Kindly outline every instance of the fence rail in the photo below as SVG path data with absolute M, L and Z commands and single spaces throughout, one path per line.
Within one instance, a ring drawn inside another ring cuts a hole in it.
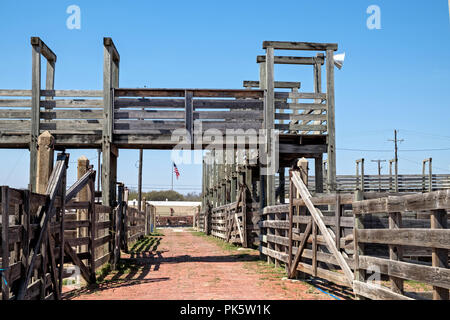
M 337 191 L 343 193 L 354 192 L 355 190 L 359 190 L 367 192 L 394 192 L 395 188 L 395 177 L 392 175 L 363 175 L 365 177 L 353 175 L 337 175 Z M 399 175 L 398 178 L 399 192 L 420 192 L 435 191 L 445 189 L 450 189 L 450 174 L 432 174 L 431 181 L 429 175 L 412 175 Z M 315 177 L 311 175 L 308 179 L 308 188 L 312 193 L 315 189 Z M 285 189 L 287 196 L 289 193 L 289 177 L 285 177 Z M 327 189 L 327 182 L 324 178 L 324 188 Z M 279 180 L 276 176 L 276 185 L 279 186 Z

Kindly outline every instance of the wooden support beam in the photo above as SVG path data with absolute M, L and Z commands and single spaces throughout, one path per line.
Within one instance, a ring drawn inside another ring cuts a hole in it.
M 328 141 L 328 148 L 327 152 L 328 162 L 327 178 L 328 182 L 328 186 L 329 192 L 335 191 L 337 189 L 336 176 L 336 152 L 335 129 L 335 103 L 334 80 L 334 54 L 333 49 L 329 49 L 327 46 L 326 57 L 326 72 L 327 94 L 327 119 Z
M 102 164 L 102 202 L 106 205 L 113 206 L 116 196 L 115 188 L 117 172 L 117 164 L 118 150 L 113 144 L 114 109 L 114 89 L 119 86 L 119 66 L 120 58 L 114 45 L 110 38 L 104 38 L 104 54 L 103 77 L 103 101 L 104 105 L 103 114 L 102 151 L 102 155 L 103 159 Z
M 366 273 L 364 269 L 360 267 L 360 262 L 359 257 L 365 255 L 364 248 L 364 243 L 360 243 L 358 237 L 358 230 L 364 229 L 364 223 L 362 215 L 355 214 L 354 217 L 353 239 L 354 245 L 354 280 L 361 283 L 365 283 L 366 277 Z M 361 190 L 355 191 L 354 200 L 359 201 L 363 200 L 363 194 Z M 358 300 L 364 300 L 365 298 L 364 296 L 357 293 L 355 293 L 355 298 Z
M 274 63 L 277 64 L 286 64 L 307 65 L 312 65 L 319 64 L 323 65 L 325 60 L 324 58 L 320 56 L 316 57 L 306 57 L 286 56 L 275 56 L 274 59 Z M 257 63 L 265 62 L 266 61 L 266 57 L 262 55 L 258 56 L 257 57 Z
M 274 80 L 274 48 L 270 46 L 266 48 L 266 62 L 264 63 L 266 68 L 265 79 L 265 87 L 266 91 L 264 120 L 266 132 L 265 131 L 266 137 L 265 141 L 266 143 L 265 163 L 267 170 L 269 167 L 269 160 L 272 162 L 276 160 L 272 158 L 272 138 L 271 134 L 275 127 L 274 120 L 275 111 Z M 276 200 L 275 197 L 275 179 L 274 175 L 267 171 L 266 180 L 266 201 L 268 206 L 275 205 Z
M 323 43 L 301 42 L 276 41 L 263 41 L 263 49 L 268 49 L 266 48 L 273 47 L 274 49 L 289 50 L 301 50 L 322 51 L 326 51 L 328 50 L 335 51 L 338 49 L 338 45 L 334 43 Z
M 193 104 L 193 92 L 191 91 L 185 91 L 185 126 L 186 130 L 189 134 L 191 144 L 193 141 L 193 133 L 194 127 L 193 122 L 194 124 L 193 115 L 194 111 Z
M 45 194 L 47 187 L 49 179 L 53 169 L 54 151 L 54 137 L 47 131 L 46 131 L 40 135 L 38 139 L 37 163 L 36 184 L 36 192 L 38 193 Z
M 30 152 L 30 186 L 32 192 L 36 192 L 37 162 L 37 155 L 38 139 L 40 132 L 40 102 L 41 94 L 40 96 L 41 82 L 41 49 L 39 45 L 32 45 L 32 79 L 31 102 L 31 127 L 30 146 L 29 144 Z
M 307 225 L 306 229 L 303 236 L 295 256 L 293 260 L 290 264 L 289 271 L 289 278 L 294 278 L 296 273 L 297 268 L 301 258 L 303 252 L 306 246 L 307 242 L 308 239 L 311 234 L 313 223 L 312 219 Z M 292 259 L 290 256 L 290 260 Z
M 276 88 L 300 88 L 301 86 L 301 82 L 297 82 L 279 81 L 275 81 L 274 86 Z M 243 81 L 243 86 L 247 88 L 259 88 L 260 86 L 260 81 Z M 264 63 L 265 61 L 265 56 L 263 56 L 264 58 Z
M 323 215 L 319 209 L 315 207 L 311 200 L 311 195 L 303 182 L 300 177 L 299 173 L 294 171 L 292 174 L 292 180 L 305 203 L 314 220 L 326 241 L 328 249 L 332 252 L 337 261 L 339 265 L 342 269 L 350 286 L 352 285 L 354 275 L 350 268 L 348 264 L 345 260 L 342 254 L 336 247 L 335 242 L 333 238 L 325 224 L 323 220 Z

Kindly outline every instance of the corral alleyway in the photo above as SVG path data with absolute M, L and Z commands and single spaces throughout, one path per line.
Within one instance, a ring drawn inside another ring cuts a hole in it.
M 218 240 L 198 234 L 187 229 L 162 229 L 163 235 L 150 238 L 134 246 L 128 255 L 123 255 L 124 259 L 118 272 L 112 272 L 99 284 L 77 290 L 66 288 L 65 299 L 93 300 L 102 299 L 160 299 L 164 300 L 203 299 L 235 299 L 239 300 L 256 299 L 298 299 L 334 299 L 328 295 L 304 282 L 294 282 L 282 280 L 284 276 L 282 270 L 269 266 L 265 262 L 258 260 L 258 254 L 257 250 L 236 249 Z

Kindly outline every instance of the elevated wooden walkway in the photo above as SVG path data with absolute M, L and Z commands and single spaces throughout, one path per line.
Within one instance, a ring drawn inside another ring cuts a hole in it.
M 260 81 L 244 81 L 244 89 L 225 89 L 121 88 L 119 84 L 120 55 L 111 38 L 104 38 L 103 90 L 55 90 L 55 80 L 56 54 L 39 38 L 33 36 L 31 40 L 32 54 L 32 90 L 0 90 L 0 148 L 25 148 L 30 150 L 30 178 L 31 190 L 35 191 L 37 140 L 40 134 L 47 131 L 53 136 L 56 149 L 102 149 L 102 179 L 104 203 L 110 203 L 114 198 L 118 149 L 171 149 L 177 146 L 185 146 L 194 149 L 204 149 L 213 142 L 222 140 L 223 145 L 231 144 L 224 137 L 233 137 L 233 147 L 237 145 L 235 137 L 252 135 L 256 137 L 261 159 L 277 155 L 280 167 L 288 167 L 299 157 L 315 158 L 320 171 L 324 152 L 328 154 L 329 181 L 334 181 L 335 170 L 334 125 L 334 67 L 333 52 L 338 49 L 336 44 L 267 41 L 262 43 L 267 55 L 256 58 L 260 68 Z M 274 64 L 292 64 L 313 66 L 314 70 L 314 92 L 300 92 L 300 82 L 274 81 Z M 326 51 L 313 57 L 278 57 L 273 54 L 276 49 L 289 50 Z M 273 172 L 267 177 L 267 203 L 273 205 L 275 198 Z M 327 91 L 321 91 L 322 66 L 326 61 Z M 46 58 L 45 89 L 42 84 L 41 57 Z M 275 132 L 279 134 L 274 143 L 278 149 L 274 149 L 271 134 Z M 248 138 L 244 147 L 251 143 Z

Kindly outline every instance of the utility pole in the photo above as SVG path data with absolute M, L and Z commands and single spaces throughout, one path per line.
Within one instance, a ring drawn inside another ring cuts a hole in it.
M 378 165 L 378 169 L 379 185 L 379 192 L 381 192 L 381 167 L 382 169 L 381 164 L 382 162 L 386 162 L 386 160 L 371 160 L 371 162 L 376 162 Z
M 395 170 L 395 192 L 398 192 L 398 143 L 404 141 L 403 139 L 399 140 L 397 136 L 397 130 L 394 130 L 394 140 L 390 140 L 388 141 L 394 142 L 395 154 L 394 160 Z

